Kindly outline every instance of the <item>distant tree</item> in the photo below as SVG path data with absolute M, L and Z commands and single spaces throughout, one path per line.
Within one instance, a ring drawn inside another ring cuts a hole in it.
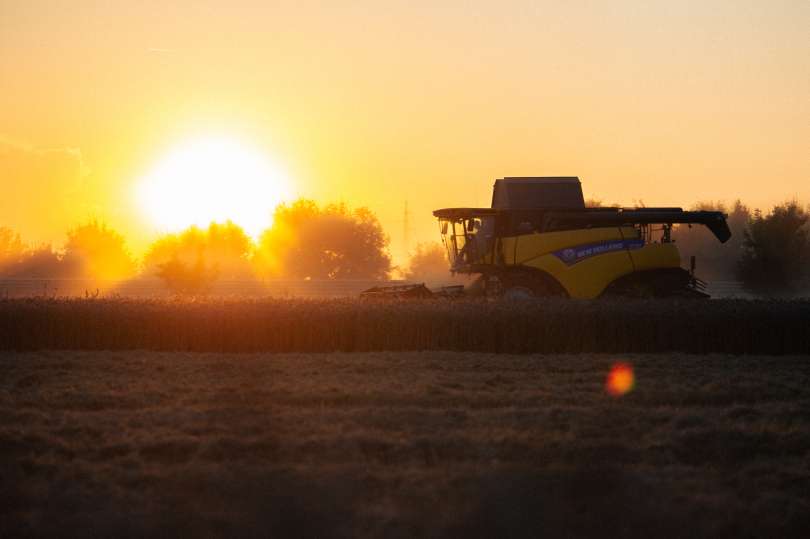
M 376 216 L 366 208 L 351 209 L 344 204 L 332 204 L 321 208 L 314 201 L 301 199 L 288 206 L 283 204 L 276 208 L 273 226 L 262 234 L 254 260 L 256 271 L 263 276 L 321 279 L 347 279 L 354 278 L 381 279 L 386 277 L 391 269 L 391 261 L 387 251 L 388 241 Z
M 215 268 L 220 277 L 228 279 L 243 279 L 252 277 L 252 270 L 250 264 L 250 259 L 254 246 L 252 239 L 246 234 L 242 228 L 228 220 L 225 224 L 211 223 L 206 232 L 204 252 L 205 262 Z
M 599 208 L 604 207 L 613 208 L 617 208 L 621 207 L 619 204 L 615 203 L 608 204 L 604 203 L 602 199 L 595 197 L 587 198 L 584 202 L 586 208 Z
M 407 269 L 404 271 L 403 275 L 406 280 L 419 281 L 424 281 L 426 282 L 450 278 L 449 264 L 445 248 L 440 244 L 436 242 L 418 244 L 415 251 L 410 257 Z
M 808 213 L 794 201 L 777 206 L 765 217 L 757 209 L 744 234 L 741 255 L 738 262 L 738 275 L 748 289 L 760 292 L 789 292 L 798 286 L 806 275 L 806 267 L 810 260 L 810 243 L 806 226 L 808 222 Z
M 18 261 L 5 266 L 2 270 L 2 275 L 5 277 L 23 279 L 52 279 L 75 275 L 75 270 L 69 267 L 51 247 L 50 245 L 45 245 L 34 249 L 26 250 Z
M 54 279 L 73 276 L 77 272 L 71 263 L 63 260 L 61 256 L 48 245 L 32 248 L 27 247 L 22 241 L 19 234 L 6 227 L 0 227 L 0 277 L 20 279 Z
M 603 204 L 602 200 L 598 198 L 593 197 L 584 200 L 585 207 L 593 207 L 597 208 L 603 206 Z
M 240 227 L 229 221 L 223 224 L 211 223 L 206 230 L 193 226 L 177 234 L 169 234 L 160 238 L 151 245 L 144 257 L 144 272 L 160 277 L 173 292 L 181 294 L 203 294 L 209 291 L 217 279 L 252 279 L 250 256 L 253 249 L 253 242 Z
M 103 224 L 94 221 L 70 230 L 65 246 L 63 259 L 66 269 L 70 268 L 75 277 L 84 277 L 96 279 L 113 280 L 129 278 L 136 273 L 136 263 L 126 248 L 124 237 L 120 234 Z
M 707 227 L 700 225 L 693 226 L 687 225 L 674 225 L 672 235 L 681 254 L 683 266 L 688 264 L 691 256 L 695 256 L 697 263 L 697 273 L 700 277 L 711 280 L 733 280 L 737 278 L 737 261 L 739 257 L 744 234 L 750 215 L 750 210 L 738 199 L 730 210 L 723 202 L 700 202 L 689 209 L 695 211 L 719 211 L 728 214 L 727 222 L 733 236 L 722 245 Z
M 206 265 L 200 256 L 195 263 L 189 264 L 177 258 L 172 258 L 166 262 L 158 265 L 156 275 L 162 279 L 169 290 L 176 294 L 187 295 L 204 295 L 209 293 L 218 276 L 216 269 Z
M 0 275 L 9 267 L 19 263 L 23 259 L 26 250 L 25 246 L 21 240 L 19 234 L 6 227 L 0 227 Z
M 173 260 L 178 260 L 184 263 L 194 263 L 205 251 L 205 232 L 197 227 L 193 226 L 179 233 L 167 234 L 159 238 L 149 246 L 143 258 L 144 273 L 155 273 L 163 265 Z

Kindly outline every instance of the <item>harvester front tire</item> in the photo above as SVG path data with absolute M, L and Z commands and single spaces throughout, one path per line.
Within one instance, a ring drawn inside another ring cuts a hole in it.
M 501 296 L 506 299 L 515 300 L 522 300 L 535 298 L 554 297 L 565 297 L 567 294 L 564 288 L 551 277 L 540 270 L 523 269 L 506 272 L 499 276 L 502 291 Z
M 672 297 L 689 298 L 707 298 L 707 294 L 693 289 L 690 285 L 691 275 L 685 270 L 681 268 L 663 268 L 654 270 L 639 271 L 623 276 L 609 285 L 602 294 L 603 297 L 617 297 L 643 299 L 648 298 L 668 298 Z

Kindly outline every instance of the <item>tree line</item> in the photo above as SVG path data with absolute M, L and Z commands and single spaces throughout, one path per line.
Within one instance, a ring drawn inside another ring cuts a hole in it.
M 273 224 L 255 241 L 233 222 L 212 223 L 206 228 L 192 226 L 180 232 L 163 235 L 150 245 L 141 260 L 136 260 L 128 249 L 123 236 L 103 223 L 93 221 L 70 230 L 63 249 L 59 252 L 49 245 L 32 248 L 25 245 L 19 234 L 6 227 L 0 227 L 0 278 L 19 278 L 117 280 L 155 276 L 160 278 L 175 292 L 193 294 L 204 293 L 218 280 L 241 280 L 262 278 L 315 279 L 386 279 L 394 268 L 388 250 L 389 241 L 375 215 L 367 208 L 351 208 L 345 204 L 330 204 L 321 206 L 310 200 L 301 199 L 289 205 L 280 205 L 275 209 Z
M 345 204 L 319 205 L 310 200 L 301 199 L 289 205 L 282 204 L 276 208 L 272 225 L 255 241 L 233 222 L 211 223 L 207 228 L 191 227 L 178 233 L 163 235 L 151 244 L 140 261 L 132 256 L 122 235 L 101 222 L 90 222 L 70 230 L 62 250 L 58 251 L 49 246 L 31 248 L 11 229 L 0 226 L 0 278 L 16 278 L 122 280 L 140 277 L 160 277 L 173 292 L 192 294 L 204 293 L 218 280 L 240 280 L 274 278 L 299 279 L 385 279 L 395 274 L 406 279 L 439 282 L 450 279 L 445 250 L 438 242 L 418 244 L 404 268 L 394 268 L 388 250 L 389 240 L 374 213 L 366 208 L 351 208 Z M 730 206 L 716 202 L 705 202 L 694 205 L 693 210 L 717 210 L 727 214 L 733 238 L 722 244 L 703 226 L 675 225 L 672 235 L 687 265 L 692 255 L 698 261 L 698 275 L 707 280 L 740 280 L 751 291 L 769 294 L 789 293 L 807 287 L 810 279 L 810 213 L 794 200 L 776 206 L 766 213 L 750 209 L 739 200 Z
M 727 221 L 733 236 L 724 244 L 720 244 L 707 228 L 700 226 L 677 225 L 672 234 L 686 265 L 692 255 L 697 259 L 697 274 L 707 280 L 740 280 L 748 290 L 762 294 L 787 294 L 810 288 L 810 211 L 795 200 L 776 205 L 767 214 L 758 209 L 752 210 L 738 199 L 730 206 L 717 202 L 705 202 L 694 205 L 691 209 L 698 210 L 720 211 L 728 215 Z

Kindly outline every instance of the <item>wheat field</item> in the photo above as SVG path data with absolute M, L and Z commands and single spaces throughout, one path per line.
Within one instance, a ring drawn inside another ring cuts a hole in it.
M 428 537 L 532 537 L 547 536 L 658 537 L 799 537 L 810 527 L 810 363 L 807 356 L 752 356 L 663 354 L 517 355 L 458 352 L 291 354 L 248 354 L 123 351 L 46 351 L 0 353 L 0 537 L 55 536 Z M 616 360 L 632 365 L 636 388 L 619 398 L 605 392 L 606 375 Z
M 810 354 L 810 301 L 690 300 L 581 301 L 555 300 L 518 302 L 474 300 L 365 301 L 358 299 L 210 299 L 206 300 L 68 299 L 0 299 L 0 350 L 40 350 L 49 349 L 190 351 L 213 352 L 338 352 L 445 350 L 504 353 L 641 353 L 664 352 L 754 354 Z

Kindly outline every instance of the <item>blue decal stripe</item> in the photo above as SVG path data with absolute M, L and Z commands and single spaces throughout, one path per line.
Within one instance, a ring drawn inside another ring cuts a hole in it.
M 624 250 L 638 249 L 644 246 L 644 239 L 628 239 L 626 240 L 613 240 L 577 246 L 556 251 L 552 253 L 567 265 L 572 265 L 585 259 L 602 254 Z

